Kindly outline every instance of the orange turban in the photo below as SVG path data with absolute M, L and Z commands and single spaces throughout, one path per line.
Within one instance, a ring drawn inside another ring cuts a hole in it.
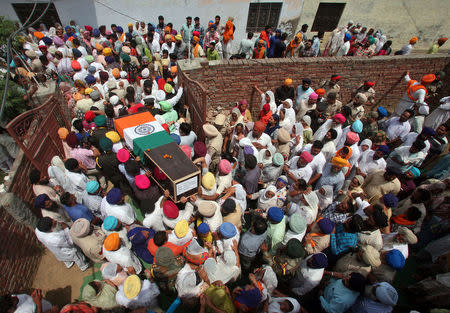
M 110 251 L 116 251 L 120 246 L 120 241 L 119 234 L 117 233 L 113 233 L 109 235 L 105 238 L 104 245 L 105 250 Z
M 284 83 L 287 87 L 288 86 L 292 85 L 292 81 L 293 83 L 292 79 L 288 78 L 287 79 L 286 78 Z
M 42 32 L 34 32 L 33 35 L 40 40 L 41 39 L 45 36 L 44 35 Z
M 104 51 L 103 50 L 103 46 L 101 44 L 97 43 L 95 46 L 96 50 L 98 50 L 98 52 Z
M 438 43 L 439 45 L 443 45 L 448 39 L 449 38 L 440 38 L 439 40 L 438 38 Z
M 117 79 L 118 78 L 120 78 L 120 70 L 118 68 L 114 68 L 112 71 L 112 73 L 113 77 Z
M 78 101 L 82 99 L 82 95 L 81 94 L 77 92 L 78 93 L 73 94 L 73 99 L 76 101 Z
M 177 73 L 177 66 L 171 66 L 170 71 L 173 73 Z
M 193 36 L 193 41 L 197 43 L 199 42 L 199 37 L 197 36 Z
M 323 95 L 322 96 L 325 94 L 325 90 L 322 88 L 320 88 L 316 90 L 315 93 L 319 95 Z
M 412 37 L 409 42 L 410 44 L 414 44 L 418 41 L 418 37 Z
M 428 75 L 424 75 L 421 80 L 421 83 L 424 85 L 432 83 L 434 80 L 435 82 L 436 76 L 433 74 L 426 74 Z
M 341 167 L 341 168 L 346 166 L 348 162 L 348 161 L 342 158 L 338 157 L 333 157 L 331 161 L 332 165 L 338 166 Z
M 69 133 L 69 132 L 66 128 L 62 127 L 63 128 L 59 128 L 57 132 L 60 139 L 65 140 L 66 138 Z

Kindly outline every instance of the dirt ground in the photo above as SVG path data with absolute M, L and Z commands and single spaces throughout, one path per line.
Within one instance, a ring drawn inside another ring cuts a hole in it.
M 41 261 L 34 280 L 32 286 L 34 288 L 42 289 L 45 300 L 46 299 L 55 305 L 62 306 L 78 298 L 80 294 L 80 289 L 84 277 L 94 273 L 94 268 L 92 267 L 83 272 L 74 264 L 70 269 L 67 269 L 64 263 L 57 260 L 53 254 L 46 249 Z

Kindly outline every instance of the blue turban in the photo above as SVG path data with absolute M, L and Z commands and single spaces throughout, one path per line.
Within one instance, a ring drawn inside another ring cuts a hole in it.
M 198 225 L 197 229 L 198 233 L 203 234 L 207 234 L 210 230 L 209 225 L 205 223 L 202 223 Z
M 359 120 L 355 120 L 353 123 L 351 128 L 352 128 L 354 132 L 359 133 L 361 133 L 363 129 L 363 123 Z
M 86 191 L 91 194 L 95 193 L 99 188 L 100 187 L 98 182 L 95 180 L 90 180 L 86 185 Z
M 383 201 L 386 207 L 388 207 L 392 208 L 397 207 L 398 203 L 399 202 L 397 197 L 393 194 L 392 193 L 388 193 L 388 194 L 383 195 Z
M 223 222 L 219 228 L 220 233 L 226 238 L 230 238 L 234 237 L 237 233 L 236 227 L 231 223 L 227 222 Z
M 328 265 L 328 261 L 327 256 L 323 253 L 315 253 L 317 254 L 313 254 L 311 258 L 312 260 L 312 268 L 318 269 L 322 268 L 326 268 Z
M 247 290 L 243 290 L 237 295 L 235 299 L 238 303 L 246 305 L 248 308 L 253 309 L 257 308 L 257 307 L 260 303 L 262 299 L 262 297 L 261 293 L 258 288 L 252 288 L 254 289 Z
M 114 230 L 117 226 L 118 225 L 118 221 L 116 217 L 112 216 L 107 216 L 104 220 L 102 225 L 105 230 L 110 231 Z
M 390 150 L 388 146 L 386 145 L 382 145 L 378 146 L 377 150 L 381 151 L 384 155 L 388 155 L 390 152 Z
M 70 29 L 72 28 L 69 26 L 67 26 L 64 28 L 66 32 Z
M 375 290 L 376 298 L 382 303 L 390 306 L 394 306 L 397 304 L 398 298 L 398 294 L 396 290 L 393 286 L 386 282 L 383 282 L 376 284 L 376 292 Z
M 77 49 L 73 48 L 72 51 L 74 57 L 77 58 L 81 57 L 82 55 L 81 51 Z
M 116 29 L 116 32 L 119 33 L 123 33 L 123 28 L 120 26 L 119 25 Z
M 410 170 L 414 177 L 415 178 L 419 177 L 421 174 L 420 170 L 416 167 L 412 167 Z
M 276 207 L 270 207 L 267 214 L 268 218 L 274 222 L 278 223 L 282 221 L 284 217 L 283 211 L 280 208 Z
M 47 194 L 39 194 L 35 199 L 35 203 L 34 201 L 35 206 L 42 209 L 43 208 L 45 208 L 45 202 L 50 199 Z
M 424 127 L 422 130 L 421 134 L 426 135 L 427 135 L 431 136 L 436 135 L 436 131 L 433 128 L 429 127 Z
M 122 193 L 120 189 L 118 188 L 112 188 L 108 193 L 106 197 L 106 199 L 109 204 L 116 204 L 120 201 L 122 197 Z
M 53 41 L 51 38 L 47 37 L 43 37 L 42 40 L 46 45 L 50 45 L 54 42 Z
M 387 264 L 396 270 L 400 270 L 404 267 L 405 263 L 405 259 L 403 255 L 399 250 L 395 249 L 393 249 L 387 253 L 385 257 L 386 261 Z
M 109 64 L 113 63 L 114 61 L 114 57 L 112 56 L 106 56 L 105 59 L 105 61 Z
M 95 77 L 92 75 L 87 75 L 85 78 L 86 83 L 89 84 L 94 84 L 96 81 Z
M 244 146 L 243 151 L 244 155 L 253 155 L 254 153 L 254 149 L 253 151 L 252 147 L 248 146 Z
M 344 37 L 344 40 L 348 40 L 347 41 L 351 40 L 351 35 L 347 33 L 346 33 Z
M 174 133 L 171 133 L 170 136 L 177 144 L 178 146 L 181 142 L 181 140 L 180 136 Z
M 377 111 L 379 115 L 379 117 L 386 117 L 388 114 L 387 110 L 383 107 L 381 106 L 377 108 Z
M 327 234 L 333 233 L 332 232 L 335 226 L 334 222 L 327 218 L 322 218 L 322 219 L 318 221 L 318 225 L 322 233 Z
M 95 38 L 96 37 L 100 36 L 100 32 L 99 29 L 95 28 L 94 30 L 93 28 L 92 34 Z

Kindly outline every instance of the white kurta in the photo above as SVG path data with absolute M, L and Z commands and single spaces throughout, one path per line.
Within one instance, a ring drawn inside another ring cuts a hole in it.
M 375 154 L 375 150 L 371 150 L 366 153 L 363 152 L 358 162 L 358 166 L 361 171 L 365 174 L 367 175 L 377 170 L 384 170 L 386 167 L 386 162 L 383 158 L 377 159 L 379 160 L 374 160 L 373 157 Z
M 393 140 L 399 137 L 401 139 L 409 133 L 411 127 L 408 121 L 402 122 L 399 121 L 400 117 L 393 117 L 391 118 L 385 122 L 386 131 L 386 135 L 389 140 Z
M 293 280 L 291 284 L 292 290 L 294 293 L 300 296 L 304 295 L 310 291 L 318 285 L 321 281 L 324 273 L 324 269 L 317 269 L 311 268 L 307 266 L 307 260 L 313 256 L 310 256 L 305 259 L 301 263 Z
M 119 288 L 116 294 L 116 302 L 120 305 L 130 309 L 136 309 L 144 307 L 150 309 L 157 307 L 157 297 L 160 293 L 158 286 L 154 283 L 150 281 L 146 279 L 141 282 L 141 289 L 138 295 L 131 299 L 127 298 L 124 293 L 124 285 L 119 286 Z
M 136 255 L 130 250 L 124 246 L 120 246 L 118 250 L 114 251 L 107 251 L 103 245 L 103 253 L 106 258 L 109 262 L 118 264 L 124 268 L 133 267 L 136 273 L 139 274 L 142 270 L 142 265 Z
M 101 203 L 101 207 L 100 211 L 104 219 L 108 216 L 113 216 L 123 223 L 127 225 L 133 224 L 136 219 L 135 210 L 127 203 L 122 204 L 118 205 L 114 204 L 109 204 L 106 199 L 106 197 L 104 197 Z
M 69 228 L 51 232 L 48 233 L 39 231 L 38 229 L 35 229 L 36 236 L 41 243 L 54 254 L 57 259 L 66 263 L 66 266 L 70 267 L 72 262 L 74 262 L 81 268 L 79 269 L 85 270 L 88 266 L 82 253 L 78 251 L 73 242 L 69 233 Z
M 85 174 L 81 173 L 76 173 L 66 170 L 66 176 L 68 179 L 69 185 L 68 183 L 69 190 L 66 189 L 66 191 L 71 193 L 75 195 L 76 198 L 78 203 L 82 202 L 83 193 L 85 192 L 86 186 L 86 185 L 89 181 L 89 179 Z
M 24 294 L 17 294 L 19 295 L 15 295 L 18 299 L 18 303 L 16 309 L 13 313 L 34 313 L 37 311 L 37 307 L 33 300 L 33 299 L 30 295 Z M 52 309 L 52 304 L 46 300 L 42 298 L 42 312 L 45 312 Z
M 411 93 L 411 96 L 416 99 L 418 100 L 414 101 L 408 96 L 407 90 L 397 105 L 394 111 L 395 114 L 399 116 L 407 109 L 411 109 L 413 108 L 415 103 L 421 104 L 419 105 L 425 104 L 425 100 L 426 92 L 424 89 L 419 89 L 414 92 Z M 408 83 L 411 79 L 409 75 L 405 75 L 404 79 Z M 420 84 L 420 82 L 417 82 L 412 84 L 412 86 Z
M 450 96 L 441 99 L 440 102 L 441 104 L 432 112 L 425 118 L 424 126 L 427 127 L 431 127 L 436 130 L 439 126 L 447 122 L 447 121 L 450 117 Z

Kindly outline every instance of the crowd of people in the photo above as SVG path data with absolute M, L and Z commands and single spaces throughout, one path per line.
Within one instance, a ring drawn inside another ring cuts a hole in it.
M 295 89 L 289 77 L 274 91 L 253 87 L 261 96 L 260 113 L 252 116 L 247 100 L 243 99 L 229 112 L 218 113 L 213 122 L 202 125 L 206 141 L 194 132 L 187 109 L 189 104 L 182 101 L 183 82 L 178 79 L 176 62 L 191 53 L 194 57 L 206 55 L 207 59 L 232 56 L 229 46 L 234 30 L 232 17 L 222 27 L 219 16 L 204 29 L 197 18 L 190 20 L 177 32 L 160 17 L 157 25 L 141 23 L 129 24 L 126 32 L 119 26 L 93 28 L 87 25 L 81 28 L 74 24 L 30 31 L 23 44 L 23 56 L 15 56 L 14 74 L 21 79 L 36 77 L 41 81 L 55 80 L 73 117 L 70 129 L 61 128 L 57 131 L 66 155 L 53 157 L 46 173 L 32 169 L 29 178 L 35 197 L 34 205 L 43 213 L 35 230 L 36 238 L 68 268 L 77 265 L 82 272 L 99 263 L 102 277 L 84 284 L 79 301 L 57 308 L 44 299 L 41 290 L 32 293 L 0 296 L 0 312 L 93 312 L 115 310 L 156 309 L 165 297 L 173 301 L 166 313 L 184 309 L 189 312 L 330 312 L 391 312 L 397 305 L 400 293 L 393 280 L 411 257 L 422 266 L 415 274 L 417 283 L 402 287 L 402 292 L 410 296 L 409 308 L 444 308 L 449 306 L 448 261 L 448 194 L 449 190 L 448 119 L 450 115 L 450 97 L 442 97 L 440 105 L 431 112 L 426 99 L 441 96 L 444 72 L 425 75 L 418 82 L 405 73 L 405 94 L 392 112 L 376 104 L 375 81 L 366 81 L 355 87 L 350 101 L 344 104 L 337 74 L 315 86 L 305 77 Z M 115 127 L 114 118 L 149 111 L 202 173 L 197 193 L 176 203 L 168 190 L 161 190 L 155 182 L 167 180 L 167 176 L 159 170 L 149 171 L 125 144 Z M 348 31 L 363 44 L 354 53 L 375 44 L 371 32 L 349 22 L 349 27 L 337 30 L 323 54 L 341 54 L 333 38 L 341 36 L 349 48 Z M 277 39 L 267 30 L 255 47 L 249 43 L 240 45 L 264 58 Z M 296 42 L 285 49 L 296 55 Z M 304 35 L 293 40 L 307 40 Z

